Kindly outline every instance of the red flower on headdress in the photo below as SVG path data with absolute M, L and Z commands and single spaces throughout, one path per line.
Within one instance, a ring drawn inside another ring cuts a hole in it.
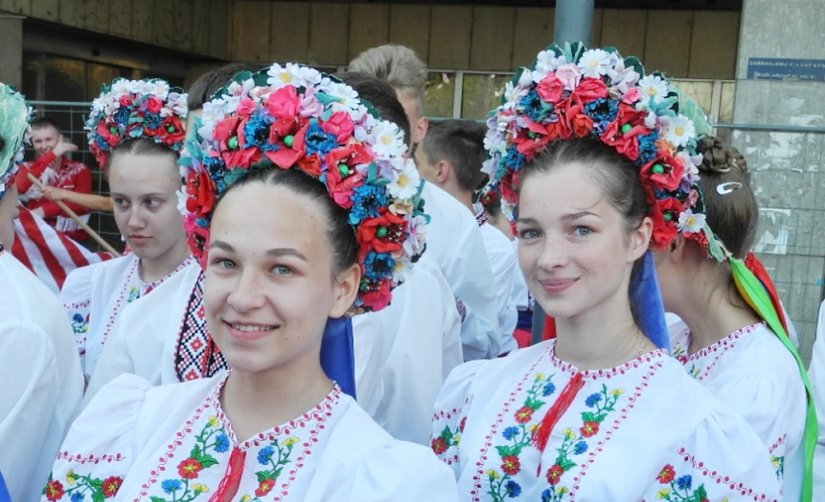
M 327 120 L 322 122 L 321 126 L 324 132 L 335 135 L 336 141 L 340 144 L 345 142 L 353 135 L 354 125 L 350 116 L 345 112 L 339 111 L 332 114 Z
M 288 129 L 280 129 L 286 133 L 281 136 L 274 126 L 270 130 L 269 143 L 278 146 L 277 150 L 268 150 L 263 154 L 279 167 L 283 169 L 287 169 L 295 165 L 301 158 L 305 156 L 305 139 L 307 128 L 307 124 L 296 131 Z M 290 127 L 298 124 L 295 122 L 290 122 Z M 287 122 L 282 122 L 283 126 Z
M 511 204 L 516 204 L 518 197 L 517 193 L 520 183 L 520 176 L 519 172 L 514 172 L 510 171 L 501 179 L 500 186 L 502 199 Z
M 538 84 L 536 90 L 538 94 L 545 102 L 552 103 L 557 103 L 562 97 L 564 89 L 563 83 L 552 73 L 548 73 Z
M 359 225 L 356 237 L 361 244 L 370 244 L 369 249 L 365 246 L 361 246 L 361 252 L 364 256 L 368 253 L 370 248 L 380 253 L 392 253 L 401 249 L 403 237 L 406 230 L 407 223 L 405 219 L 388 211 L 383 209 L 379 217 L 366 219 Z
M 339 206 L 345 209 L 349 209 L 353 203 L 351 199 L 354 187 L 361 184 L 363 177 L 355 170 L 355 166 L 368 163 L 373 159 L 362 144 L 351 144 L 346 146 L 334 149 L 327 153 L 326 158 L 327 169 L 325 179 L 328 191 Z
M 285 86 L 271 93 L 268 97 L 266 103 L 266 108 L 274 119 L 272 126 L 272 133 L 280 137 L 284 137 L 293 132 L 299 119 L 300 101 L 295 88 L 291 86 Z
M 653 222 L 653 230 L 651 239 L 651 243 L 655 249 L 664 249 L 674 239 L 678 232 L 677 222 L 680 214 L 683 210 L 683 204 L 677 199 L 673 197 L 657 200 L 651 204 L 651 211 L 650 215 Z
M 639 155 L 639 146 L 637 136 L 649 133 L 650 131 L 644 124 L 645 113 L 635 110 L 630 106 L 620 102 L 616 119 L 610 123 L 601 136 L 601 140 L 606 144 L 615 148 L 617 152 L 623 155 L 627 158 L 635 161 Z
M 658 158 L 651 161 L 644 165 L 640 171 L 640 176 L 646 185 L 651 185 L 655 188 L 671 191 L 676 190 L 680 184 L 684 169 L 683 163 L 678 157 L 674 157 L 665 153 Z
M 118 132 L 118 126 L 113 122 L 106 122 L 102 121 L 98 123 L 96 130 L 98 135 L 103 138 L 108 145 L 113 146 L 117 145 L 120 140 L 120 136 Z M 115 132 L 111 132 L 113 128 Z
M 241 120 L 237 117 L 227 117 L 215 125 L 215 138 L 219 143 L 221 147 L 221 152 L 220 156 L 228 168 L 240 167 L 245 169 L 260 159 L 260 151 L 256 148 L 243 148 L 242 142 L 242 129 Z
M 589 135 L 593 128 L 593 122 L 591 118 L 586 115 L 582 114 L 575 114 L 570 121 L 572 129 L 574 136 L 579 138 L 589 136 Z
M 212 211 L 215 198 L 213 182 L 209 176 L 208 171 L 204 170 L 192 171 L 187 172 L 186 189 L 187 196 L 186 203 L 187 211 L 194 214 L 198 217 L 202 217 L 208 214 Z
M 160 134 L 167 145 L 172 145 L 183 142 L 185 139 L 186 135 L 182 121 L 176 116 L 168 116 L 160 124 L 161 133 Z
M 390 304 L 391 296 L 390 281 L 382 281 L 376 285 L 374 283 L 370 290 L 365 292 L 361 292 L 360 296 L 363 302 L 364 306 L 376 311 L 382 309 Z M 362 269 L 363 274 L 363 265 L 360 265 Z
M 584 77 L 580 82 L 578 86 L 573 90 L 572 96 L 584 102 L 589 102 L 601 98 L 606 98 L 608 95 L 608 89 L 605 83 L 600 79 L 596 78 Z
M 156 114 L 160 113 L 163 106 L 163 102 L 155 96 L 152 96 L 145 99 L 141 107 L 152 113 Z

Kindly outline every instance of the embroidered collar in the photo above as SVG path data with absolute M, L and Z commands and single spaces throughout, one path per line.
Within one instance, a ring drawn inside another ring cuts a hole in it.
M 475 218 L 478 226 L 480 227 L 484 225 L 488 220 L 485 212 L 483 208 L 482 210 L 475 215 Z
M 629 371 L 642 367 L 646 367 L 655 362 L 667 356 L 667 352 L 663 349 L 656 349 L 634 358 L 622 364 L 609 368 L 586 370 L 580 370 L 573 365 L 557 357 L 555 353 L 555 340 L 549 346 L 547 350 L 548 356 L 552 364 L 557 368 L 568 373 L 580 374 L 585 378 L 596 380 L 600 378 L 609 378 L 625 374 Z

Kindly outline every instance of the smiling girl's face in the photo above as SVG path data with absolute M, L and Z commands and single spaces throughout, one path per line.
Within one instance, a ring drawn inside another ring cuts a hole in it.
M 545 312 L 556 318 L 570 318 L 628 300 L 628 286 L 633 264 L 646 250 L 649 236 L 649 219 L 637 228 L 628 230 L 628 224 L 622 214 L 610 203 L 603 190 L 590 174 L 591 168 L 578 162 L 567 162 L 546 171 L 533 173 L 524 180 L 520 193 L 518 210 L 519 262 L 530 290 Z
M 291 368 L 297 365 L 319 365 L 321 336 L 328 317 L 341 317 L 354 302 L 359 276 L 357 264 L 340 273 L 335 271 L 335 257 L 328 238 L 326 215 L 320 203 L 287 187 L 256 181 L 236 187 L 225 194 L 214 213 L 205 277 L 204 303 L 210 332 L 234 371 L 257 372 Z

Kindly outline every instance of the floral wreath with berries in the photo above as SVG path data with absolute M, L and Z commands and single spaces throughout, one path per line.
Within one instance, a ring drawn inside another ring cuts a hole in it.
M 0 200 L 13 181 L 19 165 L 23 160 L 25 144 L 29 142 L 30 132 L 29 122 L 32 112 L 23 95 L 10 86 L 0 83 L 0 141 L 0 181 Z
M 104 167 L 112 150 L 124 141 L 131 139 L 146 138 L 179 152 L 182 148 L 185 138 L 185 122 L 187 114 L 187 95 L 181 89 L 172 87 L 165 81 L 161 79 L 130 80 L 118 77 L 109 85 L 104 85 L 99 96 L 93 101 L 90 114 L 85 124 L 91 153 L 95 156 L 99 166 Z
M 586 49 L 580 42 L 559 47 L 555 44 L 540 52 L 532 68 L 522 68 L 505 88 L 501 105 L 490 114 L 485 144 L 490 156 L 482 169 L 492 178 L 486 189 L 501 192 L 503 213 L 512 221 L 522 168 L 553 141 L 579 138 L 596 138 L 636 165 L 650 205 L 653 223 L 652 246 L 662 250 L 680 233 L 688 239 L 695 241 L 707 255 L 718 261 L 725 261 L 731 255 L 706 223 L 703 198 L 697 184 L 701 155 L 696 154 L 697 130 L 707 127 L 703 114 L 659 72 L 646 73 L 636 57 L 623 58 L 614 48 Z
M 205 265 L 211 219 L 216 201 L 232 184 L 253 169 L 297 169 L 324 184 L 332 200 L 346 211 L 358 245 L 357 258 L 363 274 L 352 313 L 377 311 L 389 304 L 392 289 L 403 281 L 405 273 L 425 249 L 425 227 L 429 217 L 422 211 L 421 180 L 403 140 L 403 131 L 394 123 L 378 119 L 367 102 L 361 100 L 353 89 L 335 78 L 303 65 L 288 63 L 284 66 L 277 64 L 255 73 L 240 72 L 205 105 L 195 134 L 187 143 L 181 162 L 186 180 L 184 206 L 185 228 L 192 253 Z

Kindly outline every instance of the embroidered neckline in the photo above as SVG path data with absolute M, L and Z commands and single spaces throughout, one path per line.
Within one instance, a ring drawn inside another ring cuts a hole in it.
M 562 360 L 555 355 L 555 341 L 549 345 L 547 351 L 551 364 L 557 368 L 568 373 L 574 374 L 579 373 L 585 378 L 593 379 L 608 378 L 623 375 L 629 371 L 637 369 L 641 367 L 647 367 L 650 363 L 668 356 L 664 349 L 656 349 L 636 357 L 624 363 L 613 367 L 600 369 L 580 370 L 572 364 Z
M 697 360 L 718 351 L 724 352 L 733 348 L 741 337 L 756 330 L 759 326 L 766 326 L 764 320 L 735 330 L 719 340 L 699 350 L 693 354 L 687 357 L 686 361 L 689 362 Z M 688 330 L 685 339 L 685 341 L 689 347 L 692 334 L 692 332 Z M 684 350 L 687 352 L 687 348 Z
M 480 212 L 475 215 L 475 218 L 478 226 L 480 227 L 487 223 L 488 219 L 484 210 L 482 209 Z
M 213 404 L 218 419 L 230 440 L 231 444 L 235 445 L 242 450 L 249 450 L 278 436 L 293 434 L 296 429 L 307 429 L 313 427 L 323 428 L 323 424 L 332 414 L 331 410 L 335 408 L 341 401 L 342 391 L 337 383 L 333 382 L 333 388 L 323 397 L 321 401 L 298 416 L 291 419 L 286 422 L 256 433 L 243 441 L 239 440 L 231 424 L 222 407 L 220 400 L 220 394 L 231 372 L 230 370 L 223 376 L 208 398 Z

